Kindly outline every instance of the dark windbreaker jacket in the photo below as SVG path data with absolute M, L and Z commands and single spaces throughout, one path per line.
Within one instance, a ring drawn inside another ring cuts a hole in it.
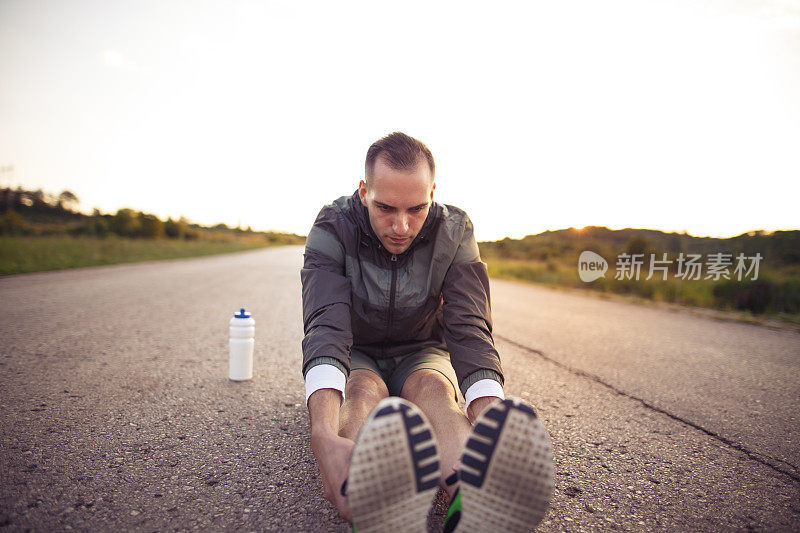
M 349 375 L 350 349 L 354 348 L 375 359 L 396 357 L 428 347 L 447 348 L 463 394 L 476 380 L 489 378 L 503 383 L 500 361 L 493 342 L 487 266 L 481 261 L 471 222 L 465 212 L 452 206 L 433 203 L 419 233 L 405 252 L 395 255 L 385 249 L 371 227 L 367 210 L 356 191 L 351 197 L 345 196 L 322 208 L 307 238 L 301 274 L 304 324 L 303 355 L 303 374 L 317 364 L 333 364 Z

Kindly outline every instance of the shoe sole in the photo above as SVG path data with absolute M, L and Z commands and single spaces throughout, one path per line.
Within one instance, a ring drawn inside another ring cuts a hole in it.
M 367 533 L 375 531 L 427 532 L 427 517 L 433 499 L 436 494 L 440 475 L 439 453 L 430 424 L 419 409 L 409 402 L 397 397 L 391 397 L 381 401 L 368 418 L 360 432 L 353 452 L 347 485 L 347 498 L 353 524 L 357 533 Z
M 459 469 L 462 508 L 460 520 L 455 530 L 460 533 L 493 531 L 516 532 L 532 531 L 543 518 L 552 496 L 554 474 L 552 449 L 546 429 L 531 408 L 518 399 L 509 398 L 494 404 L 479 417 L 465 446 Z

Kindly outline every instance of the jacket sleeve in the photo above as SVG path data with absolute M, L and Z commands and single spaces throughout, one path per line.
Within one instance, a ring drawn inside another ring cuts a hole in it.
M 350 368 L 350 349 L 352 345 L 352 336 L 350 311 L 351 301 L 351 285 L 345 274 L 345 252 L 344 247 L 335 230 L 336 217 L 341 216 L 331 206 L 326 206 L 320 212 L 307 238 L 304 256 L 304 265 L 301 271 L 303 319 L 305 336 L 302 342 L 303 360 L 302 370 L 304 377 L 309 369 L 319 364 L 331 364 L 337 367 L 347 376 Z
M 502 385 L 504 381 L 499 356 L 493 341 L 488 271 L 485 263 L 481 261 L 477 244 L 475 240 L 471 221 L 468 217 L 454 259 L 445 276 L 442 289 L 443 299 L 443 322 L 445 339 L 462 394 L 466 395 L 467 388 L 481 379 L 494 379 Z

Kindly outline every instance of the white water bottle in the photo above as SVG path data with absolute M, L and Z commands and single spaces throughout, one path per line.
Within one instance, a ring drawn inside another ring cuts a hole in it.
M 253 365 L 255 321 L 245 309 L 241 308 L 240 312 L 234 315 L 229 324 L 230 336 L 229 379 L 237 381 L 252 379 Z

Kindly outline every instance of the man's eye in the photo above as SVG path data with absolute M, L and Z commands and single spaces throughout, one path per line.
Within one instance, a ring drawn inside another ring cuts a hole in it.
M 412 211 L 417 212 L 417 213 L 423 211 L 425 207 L 426 206 L 417 206 L 412 208 Z
M 382 205 L 378 205 L 379 209 L 385 212 L 387 212 L 391 210 L 391 208 L 390 206 Z

